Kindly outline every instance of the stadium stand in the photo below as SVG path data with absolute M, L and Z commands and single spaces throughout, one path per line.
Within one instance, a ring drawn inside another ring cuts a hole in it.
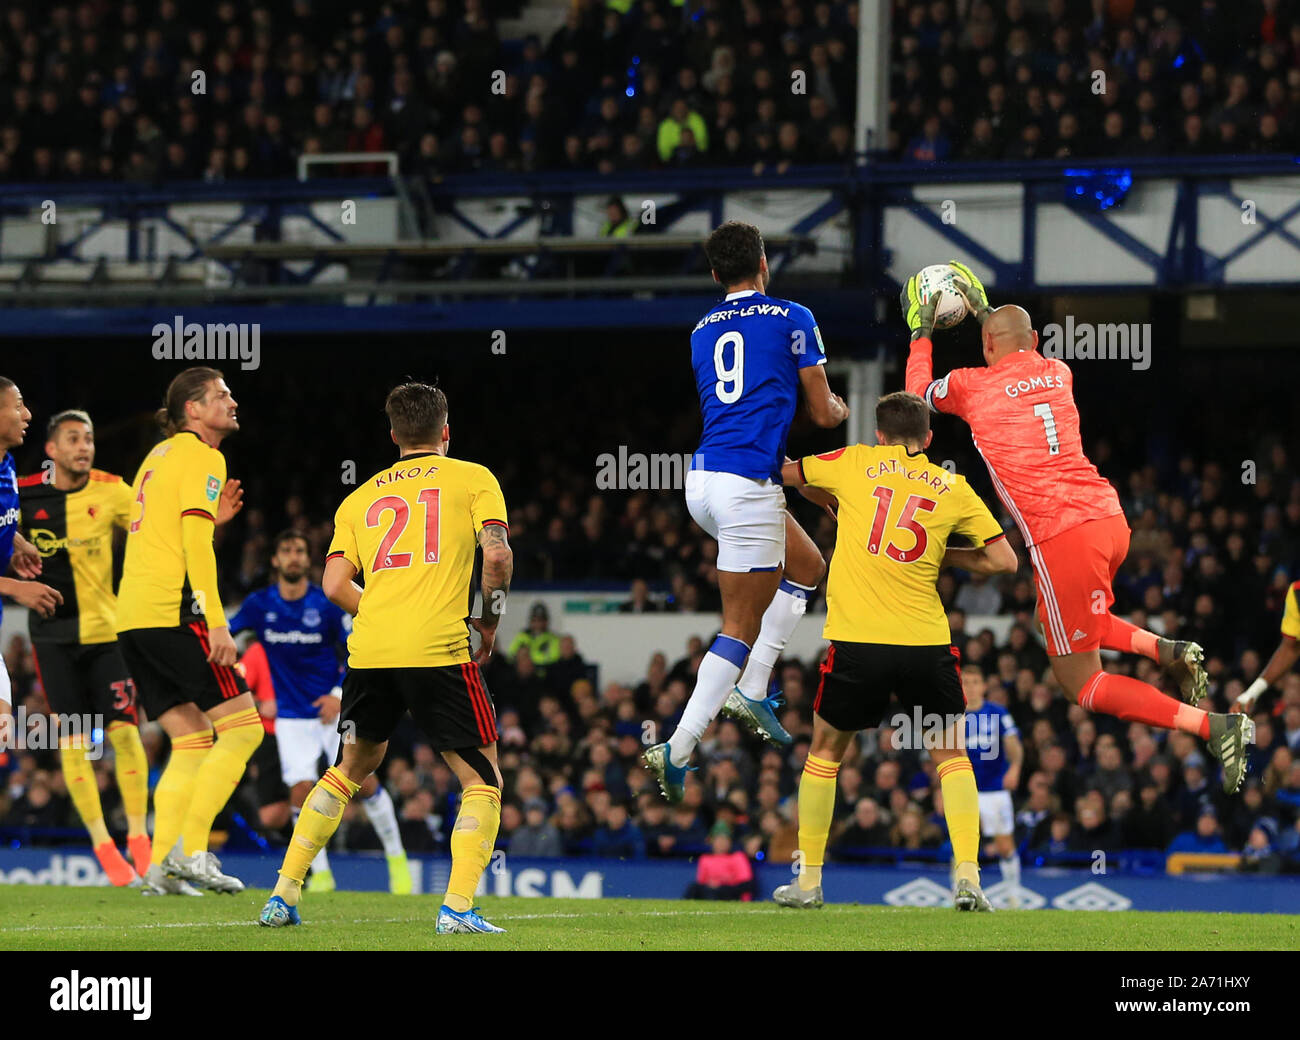
M 501 40 L 499 20 L 520 6 L 476 0 L 389 4 L 377 16 L 371 4 L 220 3 L 198 21 L 182 15 L 174 0 L 150 4 L 8 7 L 0 36 L 0 51 L 8 57 L 0 83 L 0 181 L 115 179 L 148 183 L 200 179 L 210 182 L 292 176 L 298 156 L 345 152 L 397 152 L 408 175 L 433 180 L 450 173 L 516 173 L 540 170 L 639 170 L 669 166 L 788 164 L 851 160 L 855 64 L 854 5 L 842 3 L 712 4 L 685 22 L 680 5 L 575 3 L 548 39 Z M 808 74 L 808 94 L 795 98 L 783 86 L 795 69 Z M 468 86 L 503 76 L 489 103 Z M 364 175 L 376 164 L 358 163 L 354 172 Z
M 390 4 L 377 17 L 367 4 L 218 3 L 204 19 L 184 18 L 173 0 L 157 4 L 8 6 L 0 36 L 0 181 L 221 181 L 293 176 L 299 157 L 345 152 L 397 153 L 404 174 L 431 182 L 456 173 L 511 174 L 556 170 L 608 172 L 707 166 L 774 167 L 852 161 L 856 5 L 842 2 L 705 3 L 687 17 L 677 5 L 571 3 L 563 24 L 544 38 L 502 39 L 499 22 L 520 5 L 477 0 Z M 1279 153 L 1296 147 L 1300 106 L 1300 24 L 1287 23 L 1273 4 L 1118 4 L 895 0 L 888 155 L 914 161 Z M 467 86 L 500 73 L 501 85 L 488 104 Z M 801 71 L 807 92 L 793 95 L 784 85 Z M 349 171 L 362 175 L 384 167 L 358 162 Z

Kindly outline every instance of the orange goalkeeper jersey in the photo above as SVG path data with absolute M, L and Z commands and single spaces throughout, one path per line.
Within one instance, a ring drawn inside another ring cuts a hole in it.
M 1117 492 L 1083 453 L 1079 416 L 1073 397 L 1071 370 L 1062 360 L 1045 358 L 1035 350 L 1011 353 L 991 367 L 954 369 L 941 379 L 933 379 L 930 341 L 922 338 L 913 342 L 907 366 L 906 389 L 924 398 L 933 410 L 958 416 L 969 424 L 974 444 L 986 463 L 994 488 L 1030 547 L 1088 521 L 1123 513 Z

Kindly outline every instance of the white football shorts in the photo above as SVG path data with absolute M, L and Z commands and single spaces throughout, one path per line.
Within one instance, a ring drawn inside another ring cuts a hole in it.
M 1001 835 L 1014 835 L 1014 811 L 1011 793 L 1007 790 L 978 792 L 981 832 L 986 838 Z
M 768 480 L 758 480 L 724 472 L 693 470 L 686 474 L 685 491 L 688 510 L 696 523 L 718 542 L 717 568 L 721 571 L 744 573 L 759 570 L 772 570 L 784 564 L 786 504 L 783 487 Z
M 340 736 L 337 730 L 337 720 L 324 724 L 318 718 L 306 719 L 277 717 L 275 732 L 284 783 L 290 787 L 303 782 L 316 782 L 323 773 L 318 760 L 323 754 L 327 766 L 334 765 L 338 755 Z

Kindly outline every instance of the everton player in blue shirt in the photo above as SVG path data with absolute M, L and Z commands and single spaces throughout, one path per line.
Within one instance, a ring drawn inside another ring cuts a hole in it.
M 52 616 L 56 607 L 64 601 L 57 590 L 38 582 L 16 580 L 7 576 L 11 566 L 18 578 L 33 579 L 41 573 L 40 554 L 18 531 L 21 519 L 15 463 L 10 451 L 23 443 L 31 415 L 16 384 L 7 378 L 0 377 L 0 476 L 0 596 L 6 596 L 46 617 Z M 6 666 L 0 657 L 0 754 L 7 750 L 14 735 L 10 733 L 13 696 Z M 0 617 L 4 607 L 0 599 Z
M 780 725 L 766 697 L 771 670 L 802 615 L 808 597 L 826 570 L 816 546 L 786 512 L 781 472 L 788 433 L 802 387 L 812 420 L 821 427 L 834 428 L 848 416 L 848 406 L 827 386 L 824 346 L 811 312 L 797 303 L 765 295 L 770 276 L 761 235 L 753 225 L 730 221 L 717 228 L 704 244 L 714 280 L 724 287 L 727 296 L 700 320 L 691 334 L 691 350 L 703 420 L 703 435 L 686 480 L 686 502 L 692 518 L 718 542 L 717 570 L 722 604 L 722 628 L 699 666 L 695 688 L 671 739 L 648 748 L 642 758 L 670 803 L 682 799 L 687 762 L 706 730 L 721 709 L 773 743 L 790 743 L 790 736 Z
M 1024 752 L 1013 717 L 1004 706 L 985 700 L 987 682 L 980 664 L 967 662 L 961 666 L 961 682 L 966 704 L 966 748 L 976 780 L 982 834 L 993 839 L 1007 893 L 1007 903 L 1013 909 L 1019 906 L 1020 865 L 1014 837 L 1014 813 L 1012 793 L 1019 785 Z
M 322 588 L 309 582 L 310 546 L 303 535 L 290 529 L 275 537 L 272 561 L 277 581 L 250 594 L 230 621 L 230 631 L 253 630 L 265 651 L 276 702 L 276 735 L 283 778 L 296 814 L 321 772 L 317 761 L 323 755 L 329 765 L 337 763 L 340 739 L 337 724 L 341 701 L 341 653 L 345 653 L 351 618 L 327 598 Z M 412 882 L 391 797 L 373 774 L 362 786 L 360 794 L 368 819 L 383 843 L 388 862 L 392 893 L 410 894 Z M 336 886 L 323 848 L 314 861 L 310 889 L 315 892 L 332 891 Z

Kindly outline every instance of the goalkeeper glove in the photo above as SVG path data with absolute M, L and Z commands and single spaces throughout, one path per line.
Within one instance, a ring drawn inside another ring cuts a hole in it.
M 911 333 L 912 340 L 932 337 L 936 310 L 941 294 L 936 291 L 927 302 L 921 299 L 917 287 L 917 278 L 914 274 L 906 282 L 900 294 L 900 304 Z
M 981 282 L 968 266 L 954 259 L 949 264 L 960 276 L 955 283 L 978 322 L 982 325 L 991 311 L 986 291 Z

